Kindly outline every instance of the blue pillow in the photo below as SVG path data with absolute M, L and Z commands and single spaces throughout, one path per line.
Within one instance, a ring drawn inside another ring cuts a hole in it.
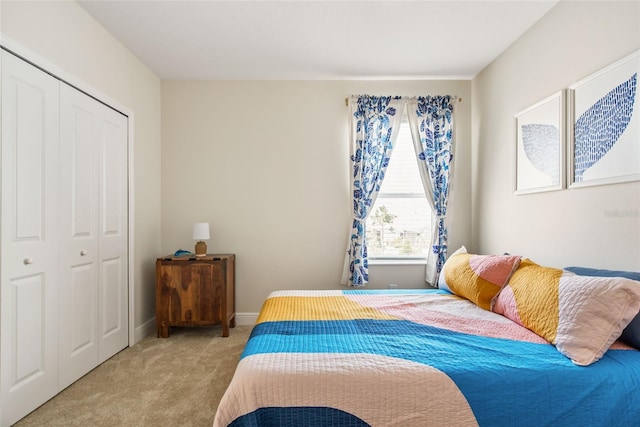
M 582 267 L 566 267 L 565 270 L 572 272 L 578 275 L 587 276 L 610 277 L 621 277 L 626 278 L 640 282 L 640 272 L 621 271 L 598 269 Z M 634 347 L 640 349 L 640 312 L 623 331 L 620 337 L 621 340 Z

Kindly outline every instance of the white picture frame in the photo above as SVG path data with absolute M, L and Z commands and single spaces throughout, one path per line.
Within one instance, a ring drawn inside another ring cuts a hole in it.
M 565 91 L 561 90 L 545 98 L 515 115 L 516 133 L 516 148 L 514 182 L 514 194 L 524 194 L 565 189 L 565 154 L 566 150 L 565 113 Z
M 568 93 L 568 179 L 570 188 L 636 181 L 640 179 L 640 98 L 638 94 L 638 79 L 640 72 L 640 50 L 569 86 Z

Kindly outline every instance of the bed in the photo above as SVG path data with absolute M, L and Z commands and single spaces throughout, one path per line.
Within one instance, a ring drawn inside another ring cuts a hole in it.
M 478 303 L 454 293 L 449 289 L 383 290 L 276 291 L 266 299 L 231 382 L 220 403 L 214 422 L 214 426 L 607 426 L 627 426 L 640 424 L 640 350 L 615 338 L 595 361 L 583 367 L 563 354 L 545 338 L 506 316 L 481 307 Z M 511 294 L 520 295 L 514 280 Z M 560 276 L 572 278 L 573 273 L 563 271 Z M 621 327 L 630 323 L 626 318 Z

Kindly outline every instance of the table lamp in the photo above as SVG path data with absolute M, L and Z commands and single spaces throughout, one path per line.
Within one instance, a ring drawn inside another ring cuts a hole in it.
M 206 240 L 210 239 L 209 223 L 193 223 L 193 233 L 192 238 L 197 241 L 195 248 L 195 253 L 196 257 L 202 257 L 206 255 L 207 251 L 207 244 L 202 240 Z

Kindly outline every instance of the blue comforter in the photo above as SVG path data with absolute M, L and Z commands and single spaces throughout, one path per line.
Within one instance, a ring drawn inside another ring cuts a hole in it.
M 242 356 L 235 376 L 220 405 L 214 425 L 252 426 L 283 425 L 448 425 L 515 426 L 640 426 L 640 352 L 617 342 L 601 360 L 587 367 L 577 366 L 538 336 L 501 316 L 481 309 L 469 302 L 441 291 L 414 290 L 406 291 L 297 291 L 273 293 L 267 300 Z

